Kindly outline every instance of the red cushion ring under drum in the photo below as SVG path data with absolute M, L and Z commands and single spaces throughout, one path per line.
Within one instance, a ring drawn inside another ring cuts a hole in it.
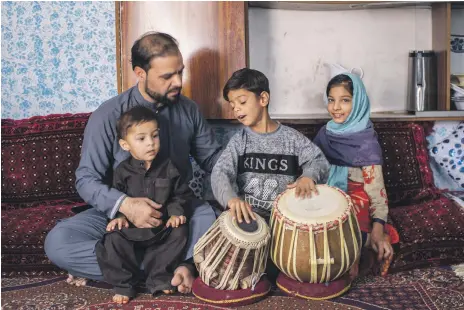
M 192 293 L 199 299 L 207 303 L 229 307 L 235 307 L 248 305 L 256 302 L 264 298 L 269 292 L 271 288 L 271 284 L 267 278 L 263 276 L 256 286 L 254 290 L 248 289 L 226 290 L 219 290 L 206 285 L 199 276 L 194 282 L 192 288 Z
M 281 272 L 277 279 L 277 285 L 285 294 L 306 299 L 317 300 L 324 300 L 333 298 L 338 297 L 348 291 L 351 286 L 351 280 L 349 276 L 349 272 L 347 273 L 339 279 L 325 283 L 313 283 L 301 282 L 291 279 Z

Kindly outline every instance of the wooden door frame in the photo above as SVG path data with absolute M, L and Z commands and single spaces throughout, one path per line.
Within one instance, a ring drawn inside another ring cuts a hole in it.
M 122 87 L 123 83 L 122 78 L 122 56 L 121 33 L 121 2 L 119 1 L 115 1 L 115 23 L 116 45 L 116 63 L 117 85 L 117 90 L 119 95 L 122 91 Z

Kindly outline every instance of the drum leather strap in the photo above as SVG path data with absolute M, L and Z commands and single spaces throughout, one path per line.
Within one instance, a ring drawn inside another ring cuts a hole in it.
M 341 252 L 340 250 L 341 256 L 341 263 L 339 272 L 336 276 L 335 278 L 337 278 L 341 275 L 344 270 L 345 266 L 345 254 L 347 257 L 347 263 L 349 260 L 349 254 L 344 236 L 343 226 L 341 221 L 339 218 L 339 232 L 340 238 Z
M 327 281 L 325 281 L 325 280 L 327 268 L 327 259 L 326 255 L 327 251 L 326 236 L 327 236 L 326 223 L 324 223 L 323 226 L 324 239 L 323 242 L 323 265 L 320 282 L 322 283 Z
M 212 278 L 213 274 L 216 270 L 216 269 L 220 262 L 222 257 L 227 253 L 232 245 L 229 241 L 226 245 L 223 244 L 227 241 L 225 237 L 221 236 L 221 240 L 215 244 L 213 248 L 209 254 L 207 255 L 209 256 L 205 262 L 205 266 L 209 266 L 206 271 L 206 275 L 205 275 L 208 280 Z M 210 266 L 210 263 L 213 258 L 215 258 L 212 264 Z M 218 255 L 217 254 L 217 253 L 222 247 L 222 249 Z M 210 284 L 208 283 L 204 283 L 208 285 Z
M 317 283 L 317 263 L 316 250 L 314 236 L 313 231 L 313 227 L 311 226 L 309 227 L 310 249 L 310 255 L 311 275 L 311 279 L 310 283 Z
M 251 290 L 254 291 L 255 287 L 258 283 L 261 278 L 264 274 L 266 261 L 267 261 L 266 254 L 269 250 L 269 245 L 266 245 L 264 248 L 260 248 L 255 255 L 255 259 L 253 267 L 253 274 L 251 284 Z
M 328 240 L 327 228 L 327 224 L 326 223 L 324 228 L 325 230 L 325 243 L 327 251 L 326 254 L 325 263 L 327 263 L 327 277 L 326 275 L 327 282 L 330 278 L 331 270 L 331 262 L 332 262 L 330 250 Z
M 354 247 L 354 258 L 353 262 L 355 261 L 359 254 L 358 251 L 358 244 L 353 225 L 352 217 L 351 215 L 347 218 L 349 218 L 349 223 L 352 236 Z M 358 226 L 359 228 L 359 225 Z
M 227 284 L 227 280 L 232 272 L 232 268 L 234 264 L 231 262 L 235 262 L 237 258 L 240 251 L 240 248 L 236 247 L 236 248 L 232 256 L 231 261 L 228 266 L 219 285 L 215 288 L 219 289 L 223 289 L 225 288 Z M 238 278 L 237 275 L 241 270 L 241 268 L 245 260 L 248 255 L 249 250 L 247 250 L 239 268 L 236 275 L 237 279 L 237 281 L 234 276 L 234 280 L 232 286 L 238 282 Z M 222 256 L 217 258 L 216 259 L 220 261 L 222 258 Z
M 291 271 L 291 268 L 290 270 L 291 264 L 293 267 L 292 261 L 293 261 L 296 260 L 296 257 L 294 256 L 293 255 L 293 248 L 295 245 L 295 236 L 297 231 L 296 226 L 296 224 L 294 224 L 290 242 L 290 247 L 288 252 L 287 265 L 287 270 L 290 275 Z M 296 276 L 296 271 L 294 268 L 294 272 Z M 293 260 L 292 259 L 292 255 L 293 257 Z
M 276 257 L 277 250 L 276 248 L 276 244 L 278 244 L 279 236 L 276 231 L 278 225 L 275 222 L 274 217 L 272 217 L 272 235 L 271 242 L 272 244 L 271 249 L 274 249 L 273 253 L 271 253 L 273 261 L 277 264 Z M 277 240 L 274 239 L 277 237 Z
M 282 229 L 282 224 L 283 220 L 278 218 L 277 223 L 275 226 L 279 228 L 277 228 L 277 234 L 274 236 L 277 236 L 276 244 L 278 245 L 280 241 Z M 277 252 L 278 246 L 274 246 L 274 254 L 273 252 L 274 261 L 276 264 L 277 265 Z M 277 266 L 282 271 L 283 271 L 282 260 L 282 251 L 280 251 L 280 261 L 279 259 L 280 266 Z M 282 244 L 281 245 L 282 247 Z
M 195 246 L 195 253 L 193 254 L 197 254 L 199 253 L 209 244 L 210 240 L 213 240 L 221 233 L 219 225 L 215 224 L 212 224 L 216 226 L 217 227 L 212 227 L 210 231 L 205 234 L 205 236 L 200 239 Z M 213 235 L 210 239 L 209 235 Z
M 296 232 L 295 237 L 295 239 L 293 247 L 293 268 L 295 276 L 296 277 L 298 281 L 303 282 L 301 278 L 298 276 L 297 271 L 296 263 L 298 239 L 298 232 Z M 294 226 L 294 232 L 297 231 L 296 227 L 296 223 Z
M 245 263 L 250 251 L 251 250 L 247 249 L 245 251 L 244 257 L 241 262 L 235 275 L 232 281 L 232 283 L 231 287 L 236 287 L 238 284 L 240 273 Z M 227 271 L 221 282 L 224 282 L 228 277 L 228 273 Z M 230 263 L 228 267 L 228 270 L 235 264 L 231 263 Z M 237 254 L 240 249 L 241 248 L 237 248 L 236 250 Z M 236 257 L 234 252 L 234 256 L 233 261 L 235 261 Z
M 209 281 L 211 277 L 215 270 L 213 266 L 210 265 L 212 261 L 216 256 L 217 253 L 222 245 L 226 240 L 225 238 L 221 237 L 220 237 L 218 241 L 205 259 L 201 264 L 203 264 L 203 266 L 209 266 L 211 267 L 201 268 L 202 272 L 202 276 L 206 279 L 205 284 L 209 286 Z

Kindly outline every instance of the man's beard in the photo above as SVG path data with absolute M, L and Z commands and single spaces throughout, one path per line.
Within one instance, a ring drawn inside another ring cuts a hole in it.
M 168 106 L 176 103 L 179 99 L 181 88 L 174 88 L 169 90 L 163 95 L 148 88 L 147 81 L 145 81 L 145 91 L 149 97 L 153 99 L 159 106 L 160 107 L 164 106 Z M 169 92 L 173 92 L 174 91 L 178 91 L 178 95 L 171 99 L 168 96 Z

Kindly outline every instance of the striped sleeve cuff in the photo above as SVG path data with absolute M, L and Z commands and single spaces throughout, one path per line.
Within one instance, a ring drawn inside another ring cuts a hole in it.
M 114 219 L 116 215 L 119 210 L 120 206 L 125 198 L 128 196 L 124 194 L 116 201 L 116 202 L 114 206 L 111 211 L 109 219 Z

